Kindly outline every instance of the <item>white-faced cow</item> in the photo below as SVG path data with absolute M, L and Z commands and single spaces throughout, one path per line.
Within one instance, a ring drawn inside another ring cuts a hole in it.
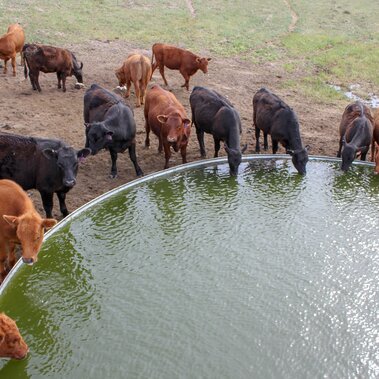
M 78 151 L 59 140 L 29 137 L 4 133 L 0 135 L 0 179 L 10 179 L 18 183 L 24 190 L 37 189 L 40 193 L 47 217 L 52 217 L 53 199 L 53 194 L 56 193 L 59 200 L 60 210 L 63 216 L 67 216 L 68 212 L 65 202 L 67 192 L 74 187 L 78 170 L 79 162 L 90 154 L 90 150 L 86 148 Z
M 359 152 L 361 156 L 361 160 L 365 160 L 373 137 L 373 118 L 370 109 L 359 101 L 349 104 L 345 109 L 341 121 L 339 129 L 340 135 L 339 149 L 336 157 L 342 157 L 341 171 L 347 171 Z
M 233 176 L 237 175 L 239 166 L 241 162 L 243 152 L 247 146 L 241 150 L 240 143 L 240 135 L 242 131 L 240 118 L 238 113 L 230 102 L 223 96 L 212 90 L 206 88 L 195 86 L 190 96 L 190 102 L 192 114 L 192 122 L 195 126 L 200 149 L 201 156 L 205 159 L 206 155 L 204 140 L 204 132 L 212 134 L 214 141 L 214 148 L 215 150 L 214 157 L 217 157 L 220 149 L 220 142 L 223 141 L 228 158 L 230 173 Z
M 134 166 L 137 176 L 142 176 L 143 173 L 137 162 L 135 137 L 136 133 L 136 125 L 131 108 L 124 103 L 121 97 L 103 88 L 94 83 L 86 92 L 84 98 L 84 118 L 86 130 L 86 147 L 90 148 L 93 155 L 97 154 L 101 149 L 108 149 L 111 157 L 112 164 L 110 177 L 113 178 L 117 177 L 117 154 L 128 149 L 130 158 Z
M 299 123 L 296 115 L 292 108 L 291 108 L 276 95 L 265 88 L 261 88 L 253 97 L 253 120 L 255 128 L 256 146 L 256 152 L 260 152 L 259 136 L 262 129 L 264 136 L 264 149 L 268 150 L 268 142 L 267 137 L 270 133 L 272 142 L 272 151 L 274 155 L 277 153 L 279 141 L 286 150 L 286 153 L 291 155 L 293 163 L 298 172 L 302 175 L 306 173 L 306 165 L 308 161 L 308 155 L 307 150 L 308 146 L 303 147 L 299 128 Z
M 164 67 L 175 70 L 179 70 L 186 82 L 182 86 L 189 90 L 189 83 L 190 77 L 196 73 L 200 69 L 204 73 L 208 73 L 208 62 L 212 59 L 198 56 L 187 50 L 161 43 L 155 43 L 152 48 L 152 60 L 151 58 L 152 75 L 158 66 L 166 87 L 168 84 L 164 74 Z M 155 62 L 153 61 L 155 56 Z

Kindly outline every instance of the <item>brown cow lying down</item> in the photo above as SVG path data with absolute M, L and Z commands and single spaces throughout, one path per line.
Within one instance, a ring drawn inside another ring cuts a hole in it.
M 25 358 L 29 350 L 27 345 L 23 339 L 14 320 L 9 317 L 3 313 L 0 313 L 0 357 L 3 358 L 21 359 Z
M 144 102 L 145 94 L 147 87 L 149 81 L 152 73 L 150 61 L 147 57 L 139 54 L 131 54 L 123 64 L 120 68 L 115 71 L 116 76 L 119 81 L 119 86 L 127 86 L 127 91 L 125 94 L 125 98 L 130 97 L 130 92 L 132 81 L 135 89 L 136 99 L 136 107 L 140 107 Z
M 371 160 L 375 162 L 376 164 L 375 170 L 375 174 L 379 174 L 379 109 L 375 112 L 374 119 L 374 125 L 373 138 L 371 152 Z
M 21 244 L 22 250 L 22 258 L 23 262 L 31 265 L 37 261 L 37 255 L 42 245 L 44 230 L 52 227 L 58 222 L 54 219 L 44 219 L 39 215 L 27 193 L 16 183 L 10 180 L 4 179 L 0 181 L 0 280 L 3 281 L 6 275 L 16 262 L 15 249 L 15 244 Z
M 169 161 L 171 154 L 170 149 L 171 145 L 176 153 L 180 148 L 183 163 L 186 163 L 186 150 L 190 135 L 191 129 L 190 125 L 191 123 L 187 116 L 184 108 L 172 93 L 163 89 L 158 85 L 154 85 L 147 93 L 144 110 L 146 135 L 145 146 L 149 148 L 150 144 L 149 135 L 151 129 L 159 140 L 159 146 L 158 151 L 161 152 L 163 146 L 165 154 L 165 170 L 169 165 Z
M 152 57 L 151 61 L 152 69 L 152 74 L 158 66 L 166 87 L 168 84 L 164 74 L 164 68 L 165 66 L 170 69 L 179 70 L 186 82 L 180 87 L 185 87 L 189 90 L 189 78 L 196 73 L 198 69 L 202 70 L 204 74 L 208 72 L 208 62 L 212 58 L 204 58 L 196 55 L 189 51 L 173 46 L 160 43 L 155 43 L 152 48 Z M 155 56 L 156 62 L 153 62 Z
M 4 59 L 4 74 L 8 73 L 7 72 L 7 63 L 10 58 L 11 62 L 13 71 L 13 76 L 16 76 L 16 54 L 21 52 L 24 44 L 25 38 L 23 28 L 18 24 L 11 24 L 8 28 L 7 33 L 0 37 L 0 59 Z

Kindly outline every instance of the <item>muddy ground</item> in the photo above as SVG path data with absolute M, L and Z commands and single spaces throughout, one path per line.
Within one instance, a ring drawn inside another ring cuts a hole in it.
M 283 83 L 290 78 L 279 64 L 254 65 L 238 58 L 223 59 L 212 56 L 208 76 L 199 71 L 190 81 L 190 90 L 195 85 L 202 85 L 215 90 L 229 98 L 240 114 L 243 127 L 241 144 L 248 144 L 247 154 L 254 153 L 255 139 L 252 124 L 252 97 L 257 90 L 264 86 L 277 94 L 295 110 L 300 121 L 303 143 L 311 146 L 310 154 L 317 155 L 335 156 L 338 148 L 338 126 L 344 107 L 350 102 L 318 103 L 299 94 L 292 90 L 283 89 Z M 75 89 L 75 77 L 68 78 L 66 94 L 57 89 L 57 82 L 55 74 L 40 74 L 41 94 L 32 90 L 29 80 L 24 79 L 23 68 L 18 57 L 17 77 L 13 77 L 9 69 L 7 75 L 0 73 L 0 132 L 61 139 L 78 149 L 84 147 L 85 139 L 83 120 L 83 97 L 85 89 Z M 76 186 L 67 194 L 67 207 L 72 211 L 105 192 L 130 181 L 136 178 L 128 153 L 119 154 L 118 165 L 119 176 L 115 179 L 109 178 L 110 166 L 110 157 L 108 152 L 104 150 L 95 156 L 91 156 L 80 166 Z M 83 62 L 84 83 L 87 88 L 94 82 L 108 89 L 115 89 L 118 83 L 113 71 L 119 67 L 130 52 L 139 52 L 151 57 L 151 51 L 141 50 L 122 41 L 92 41 L 82 45 L 65 46 L 74 52 L 79 60 Z M 145 135 L 143 109 L 134 107 L 135 98 L 133 89 L 130 100 L 125 100 L 133 107 L 137 126 L 137 149 L 138 161 L 145 174 L 162 170 L 164 165 L 164 156 L 157 153 L 158 142 L 155 136 L 151 135 L 151 148 L 147 150 L 144 146 Z M 179 72 L 165 69 L 170 89 L 184 105 L 190 118 L 189 97 L 190 92 L 180 87 L 184 81 Z M 187 154 L 187 161 L 199 160 L 200 156 L 196 134 L 193 127 Z M 44 215 L 38 193 L 30 191 L 39 211 Z M 208 137 L 206 143 L 208 157 L 213 157 L 213 140 Z M 173 153 L 170 166 L 181 164 L 180 153 Z M 61 219 L 57 198 L 54 197 L 54 217 Z M 157 83 L 163 86 L 163 81 L 157 69 L 151 83 Z M 282 147 L 279 152 L 285 153 Z M 225 154 L 222 148 L 221 155 Z

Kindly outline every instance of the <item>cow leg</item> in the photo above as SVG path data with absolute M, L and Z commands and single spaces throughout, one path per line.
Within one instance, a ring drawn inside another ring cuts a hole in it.
M 140 94 L 140 98 L 141 104 L 144 104 L 145 95 L 146 89 L 146 87 L 142 81 L 140 84 L 140 90 L 141 90 Z
M 10 271 L 16 263 L 16 257 L 15 248 L 15 244 L 13 243 L 9 243 L 8 261 L 8 271 Z
M 275 154 L 277 153 L 278 149 L 278 143 L 280 143 L 276 140 L 273 140 L 272 138 L 272 153 Z
M 169 161 L 171 156 L 170 145 L 167 143 L 164 144 L 165 160 L 165 164 L 164 169 L 167 169 L 169 166 Z
M 367 149 L 361 150 L 361 161 L 365 161 L 366 159 L 366 158 L 368 151 L 368 147 Z
M 185 87 L 188 91 L 189 89 L 189 81 L 190 77 L 185 71 L 181 72 L 183 71 L 180 71 L 185 80 L 185 83 L 180 87 Z
M 149 140 L 150 127 L 147 121 L 145 123 L 146 138 L 145 139 L 145 148 L 149 148 L 150 146 L 150 138 Z
M 258 154 L 260 151 L 260 146 L 259 142 L 260 134 L 260 129 L 257 127 L 255 127 L 255 131 L 256 145 L 255 150 Z
M 159 70 L 162 77 L 166 86 L 168 86 L 168 83 L 165 77 L 164 70 L 164 65 L 160 66 L 159 65 Z
M 13 72 L 13 76 L 16 76 L 16 52 L 12 58 L 11 57 L 11 61 Z
M 220 149 L 220 140 L 219 140 L 215 138 L 214 139 L 214 150 L 215 148 L 214 158 L 217 158 L 218 157 L 218 153 Z
M 34 74 L 31 73 L 31 71 L 29 71 L 29 77 L 33 90 L 37 90 L 37 87 L 36 87 Z
M 47 218 L 52 218 L 53 200 L 53 192 L 40 191 L 40 193 L 42 200 L 43 205 L 46 215 Z
M 267 151 L 268 149 L 268 133 L 264 132 L 264 150 Z
M 60 210 L 62 215 L 65 217 L 69 214 L 68 210 L 66 206 L 65 199 L 66 201 L 66 192 L 63 192 L 59 191 L 61 192 L 56 192 L 59 202 Z
M 198 139 L 200 150 L 201 157 L 204 158 L 206 157 L 206 154 L 204 140 L 204 131 L 200 130 L 201 129 L 196 128 L 197 139 Z
M 150 79 L 151 81 L 154 72 L 157 67 L 158 67 L 158 63 L 156 62 L 155 61 L 152 65 L 152 69 Z
M 117 159 L 117 152 L 112 149 L 109 149 L 110 154 L 112 163 L 111 169 L 110 178 L 116 178 L 117 176 L 117 163 L 116 165 Z
M 58 85 L 58 89 L 61 89 L 61 76 L 60 72 L 57 72 L 56 75 L 57 75 Z
M 61 75 L 62 78 L 62 82 L 63 92 L 66 92 L 66 75 L 64 74 Z
M 129 79 L 126 83 L 127 87 L 127 89 L 124 97 L 127 98 L 130 96 L 131 82 Z
M 41 92 L 41 88 L 39 84 L 39 71 L 37 71 L 34 76 L 35 82 L 36 87 L 39 92 Z
M 9 59 L 4 59 L 4 68 L 3 73 L 6 74 L 7 72 L 7 63 Z
M 162 153 L 163 147 L 162 141 L 162 137 L 160 135 L 158 138 L 159 142 L 158 149 L 158 153 Z
M 185 145 L 181 147 L 181 151 L 182 161 L 183 164 L 187 163 L 186 156 L 186 151 L 187 145 Z
M 137 176 L 143 176 L 143 172 L 139 166 L 137 162 L 136 151 L 135 147 L 135 143 L 132 143 L 129 147 L 129 155 L 132 162 L 134 166 L 136 173 Z
M 134 84 L 136 99 L 136 107 L 140 107 L 141 106 L 140 97 L 140 92 L 139 81 L 137 80 Z

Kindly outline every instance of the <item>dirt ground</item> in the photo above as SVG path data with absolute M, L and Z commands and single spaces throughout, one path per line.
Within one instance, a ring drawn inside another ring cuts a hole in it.
M 213 56 L 206 76 L 200 71 L 190 79 L 190 90 L 196 85 L 201 85 L 215 90 L 229 98 L 240 114 L 243 128 L 241 144 L 249 144 L 245 154 L 254 154 L 255 139 L 252 124 L 252 97 L 257 90 L 264 86 L 279 96 L 296 111 L 300 122 L 303 143 L 311 146 L 310 154 L 317 155 L 335 156 L 338 146 L 338 127 L 343 110 L 350 101 L 318 104 L 291 90 L 283 90 L 283 82 L 289 78 L 287 73 L 277 64 L 254 65 L 237 58 L 221 59 Z M 85 89 L 75 89 L 75 77 L 68 78 L 66 94 L 57 89 L 56 74 L 40 74 L 41 93 L 34 92 L 29 81 L 24 79 L 23 68 L 18 57 L 17 77 L 13 77 L 10 69 L 5 76 L 0 68 L 0 132 L 61 139 L 77 149 L 84 147 L 85 137 L 83 118 L 83 97 Z M 104 150 L 94 156 L 90 156 L 80 167 L 76 185 L 67 195 L 67 205 L 70 212 L 105 192 L 137 178 L 128 153 L 119 154 L 118 163 L 119 176 L 115 179 L 109 179 L 110 165 L 110 153 Z M 83 70 L 84 82 L 86 89 L 94 82 L 108 89 L 115 89 L 118 84 L 114 73 L 130 52 L 139 52 L 151 57 L 151 51 L 141 50 L 123 41 L 92 41 L 82 45 L 65 46 L 74 52 L 79 60 L 84 64 Z M 138 162 L 145 174 L 162 170 L 164 165 L 164 156 L 157 153 L 158 142 L 155 136 L 151 135 L 151 149 L 144 149 L 145 138 L 143 108 L 135 108 L 135 99 L 133 86 L 130 100 L 126 100 L 134 110 L 137 127 L 137 148 Z M 184 105 L 190 118 L 189 98 L 190 92 L 180 86 L 184 81 L 179 72 L 166 69 L 166 75 L 170 89 Z M 199 160 L 200 156 L 196 134 L 193 127 L 187 153 L 187 161 Z M 209 136 L 206 140 L 207 157 L 213 157 L 213 141 Z M 30 191 L 39 211 L 44 214 L 38 192 Z M 180 153 L 173 153 L 170 166 L 181 164 Z M 157 69 L 150 83 L 157 83 L 163 86 L 163 81 Z M 57 198 L 54 197 L 54 217 L 61 219 Z M 279 152 L 284 153 L 282 147 Z M 221 148 L 221 155 L 225 154 Z

